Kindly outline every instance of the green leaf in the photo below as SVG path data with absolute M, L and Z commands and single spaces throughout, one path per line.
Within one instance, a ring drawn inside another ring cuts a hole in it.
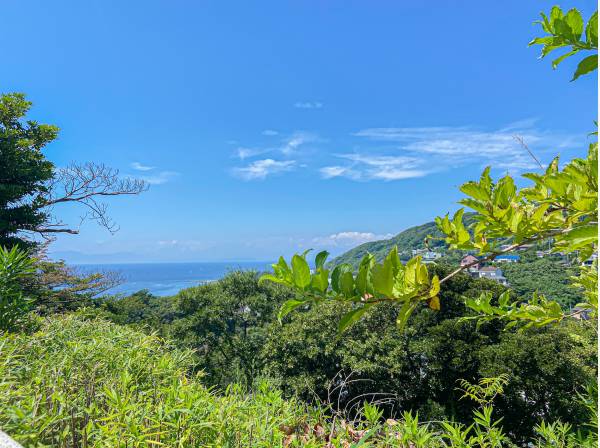
M 278 315 L 278 318 L 280 322 L 286 315 L 300 306 L 306 303 L 306 301 L 295 299 L 291 299 L 285 302 L 284 302 L 280 308 Z
M 346 330 L 350 326 L 359 320 L 369 307 L 368 305 L 364 305 L 366 306 L 361 306 L 345 314 L 341 319 L 339 323 L 339 331 L 342 332 Z
M 571 81 L 573 81 L 577 79 L 581 76 L 588 73 L 592 72 L 598 68 L 598 56 L 596 53 L 595 55 L 591 55 L 583 59 L 578 65 L 573 77 Z
M 396 321 L 397 328 L 401 332 L 404 328 L 409 318 L 416 307 L 418 303 L 407 300 L 403 305 L 399 311 Z
M 343 273 L 348 271 L 352 272 L 352 265 L 345 263 L 335 267 L 332 273 L 331 280 L 331 285 L 333 290 L 338 293 L 341 293 L 340 279 Z
M 373 294 L 373 289 L 371 283 L 371 269 L 374 258 L 371 254 L 366 254 L 361 261 L 356 279 L 356 288 L 361 295 L 368 294 Z
M 354 280 L 353 275 L 351 271 L 347 271 L 341 274 L 340 281 L 340 289 L 342 294 L 348 298 L 354 296 L 355 293 L 354 288 Z
M 328 277 L 329 271 L 326 269 L 322 268 L 316 271 L 312 276 L 311 283 L 311 287 L 322 293 L 326 292 L 329 286 L 329 275 Z
M 481 201 L 486 201 L 489 199 L 489 195 L 485 188 L 475 182 L 467 182 L 460 187 L 460 191 L 469 196 Z
M 584 246 L 591 245 L 598 242 L 598 226 L 593 224 L 589 224 L 591 225 L 586 225 L 575 228 L 570 231 L 563 236 L 563 239 L 569 243 L 569 249 L 574 250 L 578 249 Z
M 550 29 L 555 31 L 555 28 L 554 28 L 556 20 L 562 19 L 563 15 L 563 13 L 560 7 L 558 6 L 553 6 L 551 10 L 550 17 L 550 24 L 552 28 Z
M 582 17 L 580 13 L 577 9 L 573 8 L 566 14 L 564 18 L 564 22 L 569 26 L 571 33 L 572 38 L 576 41 L 579 41 L 584 27 L 584 23 Z
M 586 43 L 597 49 L 598 44 L 598 10 L 590 18 L 586 27 Z
M 263 274 L 259 279 L 259 284 L 261 284 L 266 281 L 271 281 L 277 283 L 284 284 L 288 283 L 283 278 L 277 277 L 271 274 Z
M 556 69 L 561 62 L 568 57 L 569 57 L 579 52 L 579 49 L 576 49 L 566 53 L 559 57 L 553 60 L 551 64 L 553 69 Z
M 298 255 L 294 255 L 292 259 L 293 278 L 295 285 L 302 289 L 304 289 L 310 285 L 311 279 L 310 268 L 304 257 Z
M 372 280 L 373 286 L 376 292 L 381 294 L 387 297 L 393 297 L 393 289 L 394 281 L 393 268 L 392 263 L 385 260 L 383 264 L 378 264 L 374 266 L 372 274 Z
M 316 269 L 322 268 L 324 265 L 329 255 L 329 252 L 325 251 L 321 251 L 316 255 L 315 260 L 315 265 Z

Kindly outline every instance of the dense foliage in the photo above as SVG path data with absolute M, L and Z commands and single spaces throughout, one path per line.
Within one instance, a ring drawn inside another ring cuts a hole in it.
M 413 409 L 425 420 L 452 419 L 468 423 L 475 406 L 468 400 L 460 400 L 461 394 L 457 387 L 458 381 L 509 374 L 509 381 L 496 412 L 498 418 L 503 417 L 512 438 L 522 440 L 532 436 L 534 426 L 543 418 L 578 425 L 586 415 L 586 408 L 573 398 L 595 379 L 597 359 L 593 325 L 583 321 L 569 321 L 559 326 L 513 334 L 503 331 L 500 325 L 492 323 L 482 326 L 477 332 L 475 323 L 461 319 L 474 314 L 464 306 L 464 297 L 476 298 L 485 289 L 497 297 L 505 290 L 499 284 L 486 280 L 475 280 L 465 274 L 453 277 L 440 292 L 440 299 L 446 305 L 438 312 L 425 308 L 417 312 L 400 335 L 394 323 L 400 307 L 392 303 L 373 308 L 345 333 L 338 333 L 338 323 L 346 305 L 333 303 L 303 310 L 278 322 L 276 314 L 280 304 L 290 297 L 291 291 L 271 284 L 259 284 L 257 272 L 235 272 L 214 283 L 184 290 L 173 298 L 155 298 L 144 291 L 120 300 L 110 300 L 103 305 L 107 318 L 119 323 L 157 331 L 183 348 L 195 348 L 194 368 L 205 372 L 203 382 L 223 389 L 233 381 L 252 387 L 259 378 L 268 378 L 282 389 L 286 397 L 298 397 L 349 416 L 361 411 L 363 400 L 378 403 L 384 416 L 394 418 L 400 410 Z M 438 276 L 447 275 L 449 268 L 433 267 Z
M 53 447 L 151 447 L 155 446 L 258 447 L 288 446 L 321 447 L 395 446 L 404 447 L 512 447 L 490 402 L 474 411 L 473 422 L 469 427 L 451 422 L 425 423 L 415 414 L 406 411 L 395 419 L 381 420 L 382 413 L 377 406 L 362 402 L 359 412 L 360 419 L 353 422 L 336 418 L 325 408 L 309 408 L 292 399 L 284 400 L 279 392 L 262 382 L 250 394 L 236 385 L 217 395 L 202 385 L 202 376 L 188 374 L 193 364 L 191 351 L 177 349 L 159 338 L 97 319 L 90 320 L 82 316 L 64 316 L 47 320 L 39 331 L 29 335 L 0 335 L 0 427 L 26 446 Z M 594 436 L 581 427 L 579 436 L 570 426 L 559 423 L 544 423 L 536 428 L 536 447 L 553 447 L 551 439 L 557 437 L 569 439 L 569 447 L 594 445 Z M 477 399 L 479 387 L 462 383 Z
M 195 350 L 199 368 L 203 369 L 212 385 L 225 386 L 232 382 L 239 382 L 251 386 L 261 371 L 262 364 L 259 355 L 269 332 L 268 323 L 274 322 L 278 308 L 285 300 L 291 297 L 291 291 L 276 285 L 258 285 L 258 273 L 250 272 L 234 272 L 217 282 L 181 291 L 174 299 L 175 318 L 165 334 Z
M 578 266 L 566 266 L 564 260 L 547 257 L 519 263 L 506 263 L 502 266 L 502 270 L 515 294 L 526 300 L 537 292 L 547 297 L 551 297 L 562 305 L 564 309 L 569 309 L 584 300 L 581 290 L 573 285 L 572 278 L 578 275 L 579 271 Z

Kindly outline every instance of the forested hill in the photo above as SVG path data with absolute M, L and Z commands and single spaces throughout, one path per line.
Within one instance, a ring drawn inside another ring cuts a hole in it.
M 502 269 L 516 295 L 528 299 L 534 292 L 538 292 L 557 301 L 568 308 L 582 300 L 581 291 L 571 286 L 571 277 L 577 274 L 576 267 L 566 265 L 560 257 L 551 256 L 541 259 L 536 257 L 534 248 L 519 253 L 521 257 L 521 263 L 503 265 Z M 412 249 L 425 248 L 425 238 L 429 235 L 438 238 L 441 234 L 433 221 L 419 226 L 412 227 L 389 239 L 365 243 L 352 249 L 332 260 L 330 264 L 335 265 L 347 262 L 357 268 L 362 258 L 367 252 L 375 255 L 378 260 L 382 260 L 393 247 L 397 246 L 402 260 L 408 260 L 412 255 Z M 464 253 L 458 251 L 446 251 L 445 243 L 440 240 L 430 240 L 429 247 L 444 254 L 443 260 L 452 264 L 457 264 Z M 473 223 L 473 214 L 465 214 L 465 223 Z
M 332 265 L 347 263 L 357 267 L 362 257 L 368 252 L 375 255 L 378 260 L 382 260 L 393 247 L 397 246 L 401 258 L 407 260 L 412 256 L 412 249 L 424 248 L 426 236 L 441 237 L 442 235 L 434 222 L 429 222 L 424 224 L 406 229 L 390 239 L 375 241 L 362 244 L 346 252 L 331 261 Z M 429 248 L 445 248 L 445 243 L 441 240 L 433 239 L 429 241 Z M 473 221 L 474 213 L 465 213 L 463 218 L 466 225 L 470 225 Z
M 394 246 L 398 247 L 401 258 L 406 259 L 411 256 L 411 250 L 425 247 L 425 238 L 429 235 L 436 237 L 442 236 L 433 221 L 419 226 L 412 227 L 399 233 L 395 236 L 389 239 L 370 242 L 362 244 L 346 252 L 331 261 L 333 265 L 348 263 L 357 266 L 361 259 L 367 252 L 375 255 L 378 260 L 382 260 Z M 431 240 L 429 246 L 433 247 L 445 246 L 442 240 Z

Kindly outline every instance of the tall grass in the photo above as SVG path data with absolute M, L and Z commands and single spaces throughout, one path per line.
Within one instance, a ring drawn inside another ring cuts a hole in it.
M 283 400 L 279 393 L 261 384 L 254 395 L 246 394 L 241 388 L 233 387 L 219 395 L 204 387 L 199 380 L 186 374 L 191 362 L 191 353 L 175 349 L 160 339 L 100 320 L 83 320 L 73 316 L 49 319 L 40 331 L 30 336 L 7 334 L 0 336 L 0 427 L 26 447 L 148 447 L 160 446 L 179 447 L 276 446 L 281 444 L 283 434 L 277 429 L 280 424 L 296 425 L 296 418 L 305 412 L 296 401 Z

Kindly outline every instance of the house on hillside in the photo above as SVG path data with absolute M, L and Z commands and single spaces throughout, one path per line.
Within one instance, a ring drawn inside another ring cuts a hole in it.
M 503 285 L 508 286 L 508 282 L 506 278 L 505 278 L 501 269 L 497 267 L 493 266 L 486 266 L 479 269 L 479 270 L 473 273 L 479 278 L 484 278 L 495 281 Z
M 598 257 L 598 252 L 594 253 L 586 260 L 581 263 L 582 266 L 592 266 L 597 259 Z
M 495 258 L 494 261 L 498 263 L 515 263 L 520 261 L 520 256 L 515 254 L 503 254 L 505 255 L 500 255 Z
M 462 258 L 460 264 L 461 267 L 469 266 L 470 264 L 469 271 L 478 271 L 480 267 L 479 259 L 478 258 L 474 256 L 469 254 Z
M 442 254 L 438 252 L 429 250 L 430 249 L 412 249 L 412 255 L 415 256 L 419 255 L 421 256 L 424 263 L 431 263 L 441 258 Z

